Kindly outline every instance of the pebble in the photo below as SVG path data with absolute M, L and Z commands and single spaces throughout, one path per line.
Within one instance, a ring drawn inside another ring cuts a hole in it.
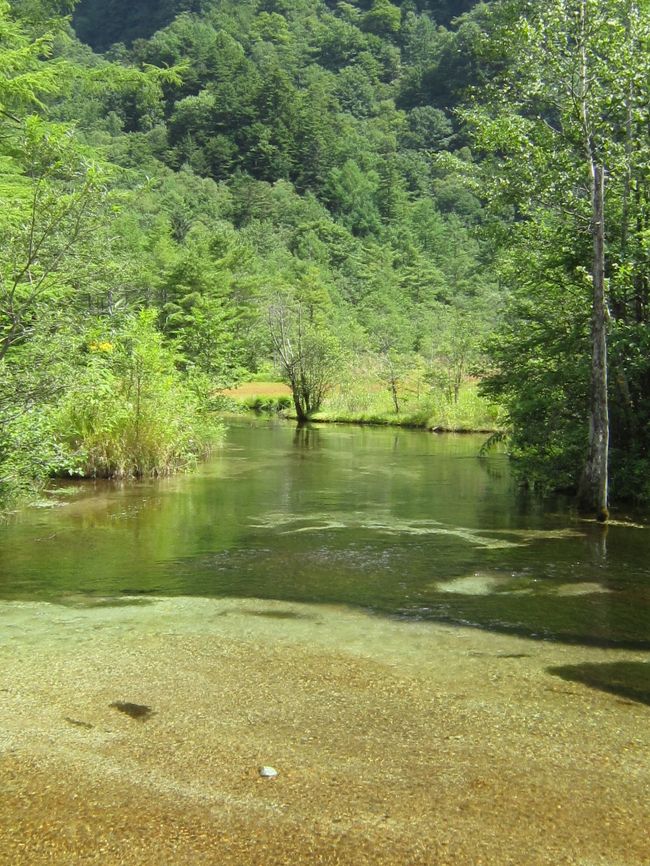
M 274 778 L 278 776 L 278 771 L 274 768 L 270 766 L 262 766 L 259 770 L 259 776 L 266 778 Z

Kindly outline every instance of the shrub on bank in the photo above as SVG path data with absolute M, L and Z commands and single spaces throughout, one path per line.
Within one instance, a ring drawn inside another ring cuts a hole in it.
M 221 428 L 203 408 L 201 396 L 176 369 L 173 352 L 163 345 L 163 338 L 155 326 L 155 314 L 151 311 L 144 311 L 129 321 L 116 338 L 95 339 L 88 342 L 86 362 L 53 411 L 53 425 L 58 451 L 57 474 L 74 474 L 86 477 L 135 477 L 170 474 L 186 467 L 208 452 L 221 433 Z

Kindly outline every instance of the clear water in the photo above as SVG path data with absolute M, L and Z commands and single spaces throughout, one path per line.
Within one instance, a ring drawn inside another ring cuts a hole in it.
M 132 484 L 84 483 L 48 495 L 51 508 L 28 509 L 0 527 L 0 598 L 54 601 L 72 605 L 145 603 L 148 595 L 238 596 L 351 605 L 393 616 L 462 623 L 534 637 L 590 644 L 650 648 L 650 528 L 628 523 L 603 528 L 579 519 L 566 504 L 519 497 L 511 481 L 505 456 L 495 454 L 481 460 L 477 454 L 484 437 L 435 435 L 415 431 L 333 426 L 297 430 L 285 423 L 239 423 L 230 427 L 225 447 L 195 475 Z

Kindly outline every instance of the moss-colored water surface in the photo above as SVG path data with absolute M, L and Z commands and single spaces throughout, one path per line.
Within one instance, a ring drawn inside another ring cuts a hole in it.
M 578 518 L 563 501 L 547 502 L 520 497 L 512 485 L 504 455 L 477 456 L 484 437 L 435 435 L 415 431 L 317 426 L 297 430 L 288 423 L 243 423 L 231 427 L 223 450 L 197 474 L 153 482 L 79 485 L 71 497 L 54 491 L 47 499 L 53 507 L 24 511 L 0 527 L 0 598 L 55 601 L 73 606 L 147 603 L 149 595 L 233 596 L 350 605 L 394 616 L 465 624 L 527 636 L 588 644 L 650 648 L 650 530 L 638 519 L 621 519 L 608 529 Z

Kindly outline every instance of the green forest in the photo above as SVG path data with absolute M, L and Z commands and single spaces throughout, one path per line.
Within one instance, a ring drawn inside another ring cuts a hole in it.
M 608 499 L 650 502 L 650 263 L 650 6 L 637 0 L 495 0 L 486 4 L 460 0 L 140 0 L 0 0 L 0 499 L 6 506 L 53 476 L 124 477 L 165 474 L 191 466 L 220 441 L 224 412 L 236 408 L 230 389 L 244 382 L 286 382 L 292 394 L 275 402 L 301 423 L 313 418 L 488 431 L 507 448 L 522 486 L 576 492 L 604 518 Z

